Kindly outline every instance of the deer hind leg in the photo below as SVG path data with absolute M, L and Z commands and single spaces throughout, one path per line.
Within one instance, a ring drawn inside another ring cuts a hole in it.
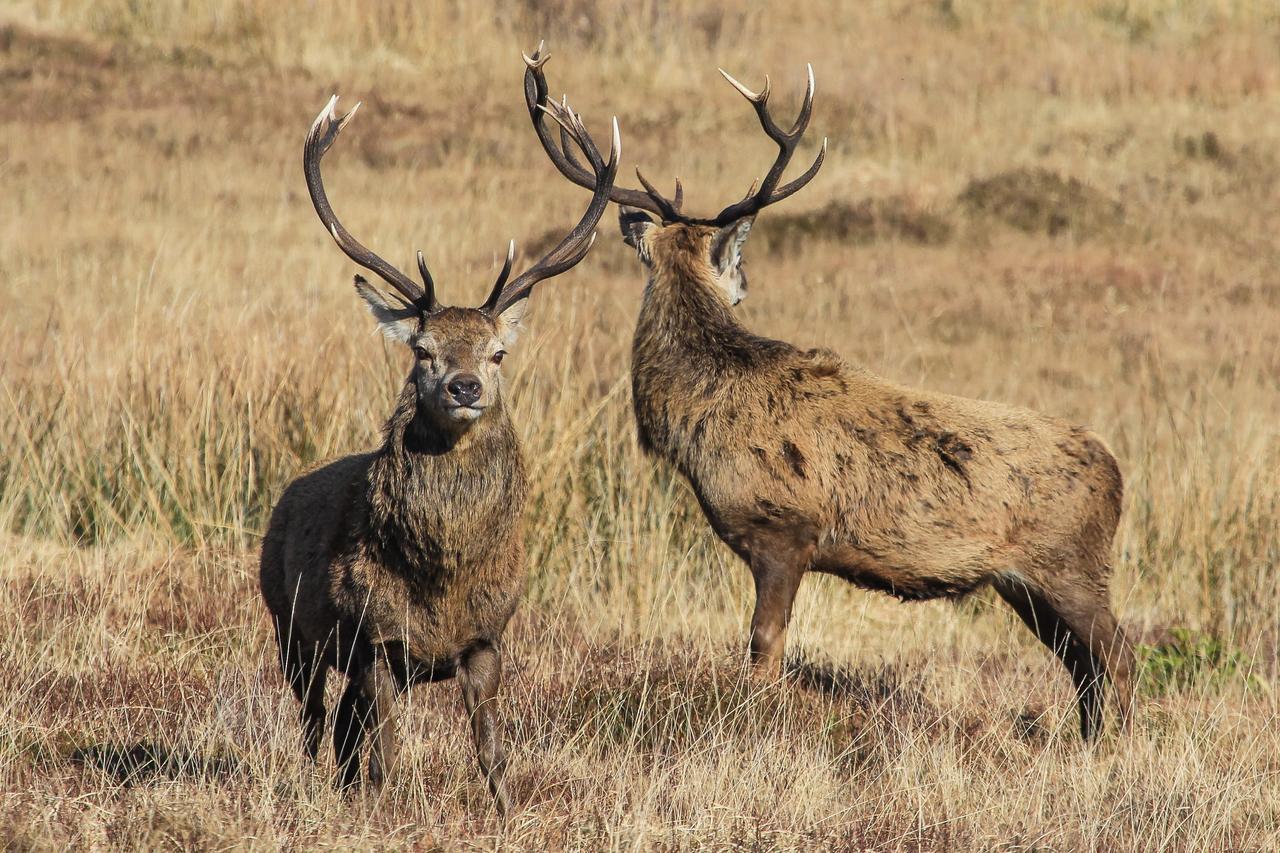
M 749 562 L 756 590 L 756 600 L 751 624 L 750 647 L 750 660 L 758 673 L 772 677 L 781 676 L 787 629 L 795 596 L 813 553 L 813 544 L 799 547 L 792 543 L 773 540 L 765 543 L 753 544 Z
M 300 718 L 303 730 L 306 753 L 313 762 L 317 759 L 326 715 L 324 696 L 327 672 L 327 665 L 320 661 L 316 644 L 293 640 L 285 636 L 291 629 L 277 621 L 276 628 L 279 654 L 282 670 L 295 696 L 301 705 Z
M 1111 683 L 1122 731 L 1129 732 L 1132 727 L 1134 654 L 1130 643 L 1112 611 L 1105 591 L 1084 591 L 1070 590 L 1061 597 L 1058 608 L 1062 618 L 1082 645 L 1086 646 L 1101 671 Z M 1100 730 L 1102 698 L 1098 697 L 1098 722 Z M 1101 682 L 1096 689 L 1101 692 Z
M 507 763 L 496 706 L 501 677 L 501 659 L 498 651 L 493 645 L 483 644 L 470 649 L 464 656 L 458 672 L 463 700 L 469 718 L 480 767 L 493 796 L 500 816 L 504 817 L 510 810 L 510 802 L 505 783 Z
M 1040 590 L 1022 581 L 1006 579 L 996 583 L 997 591 L 1039 639 L 1060 658 L 1072 677 L 1077 693 L 1082 739 L 1091 743 L 1102 730 L 1105 681 L 1108 671 L 1109 653 L 1104 655 L 1102 635 L 1105 621 L 1110 620 L 1112 639 L 1117 635 L 1114 620 L 1106 606 L 1076 606 L 1072 597 L 1050 597 Z M 1127 686 L 1127 674 L 1122 682 Z

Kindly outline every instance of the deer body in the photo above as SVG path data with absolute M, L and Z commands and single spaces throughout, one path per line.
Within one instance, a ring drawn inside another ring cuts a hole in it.
M 686 476 L 714 530 L 750 567 L 758 589 L 751 641 L 753 659 L 771 673 L 779 670 L 792 601 L 804 573 L 817 570 L 907 600 L 960 596 L 990 583 L 1046 644 L 1063 655 L 1080 691 L 1082 732 L 1092 738 L 1101 723 L 1101 677 L 1109 673 L 1126 709 L 1132 655 L 1108 607 L 1109 551 L 1121 510 L 1122 482 L 1115 460 L 1098 437 L 1085 429 L 1020 408 L 905 388 L 845 363 L 829 349 L 804 350 L 753 334 L 738 321 L 711 257 L 716 228 L 674 223 L 640 237 L 651 270 L 633 341 L 633 402 L 641 443 Z
M 292 632 L 284 640 L 323 650 L 322 659 L 329 666 L 338 666 L 339 637 L 360 637 L 363 646 L 396 646 L 396 660 L 419 675 L 453 673 L 466 650 L 496 643 L 517 602 L 524 583 L 523 544 L 518 518 L 525 499 L 526 480 L 518 442 L 504 411 L 488 412 L 481 426 L 453 445 L 416 412 L 416 401 L 409 388 L 387 426 L 385 444 L 374 453 L 343 457 L 303 476 L 291 483 L 276 507 L 263 544 L 263 588 L 269 609 L 279 616 L 290 615 Z
M 358 782 L 358 753 L 367 731 L 379 730 L 369 770 L 375 782 L 383 782 L 395 765 L 394 696 L 415 683 L 462 676 L 468 709 L 485 727 L 476 737 L 483 769 L 505 809 L 504 764 L 491 702 L 498 687 L 498 642 L 525 585 L 524 549 L 519 520 L 527 489 L 524 468 L 514 430 L 500 406 L 460 437 L 440 430 L 419 409 L 411 382 L 387 425 L 385 444 L 373 453 L 348 456 L 311 471 L 290 484 L 274 510 L 263 543 L 260 580 L 265 602 L 274 619 L 283 669 L 302 702 L 308 753 L 316 757 L 325 717 L 323 698 L 326 671 L 333 667 L 349 677 L 334 726 L 335 747 L 344 786 Z
M 731 312 L 748 288 L 740 254 L 758 212 L 802 189 L 823 165 L 826 143 L 805 173 L 785 184 L 781 178 L 811 119 L 814 80 L 811 67 L 802 107 L 789 131 L 777 125 L 768 108 L 769 80 L 758 94 L 721 72 L 752 105 L 764 132 L 779 148 L 774 164 L 744 197 L 707 220 L 683 214 L 681 184 L 668 200 L 637 172 L 643 189 L 612 188 L 624 240 L 636 250 L 649 275 L 633 341 L 633 402 L 640 440 L 647 450 L 673 464 L 690 484 L 716 534 L 747 563 L 757 588 L 750 643 L 751 658 L 765 673 L 779 673 L 792 603 L 804 573 L 817 570 L 907 600 L 956 597 L 991 584 L 1043 643 L 1058 655 L 1075 681 L 1083 736 L 1091 740 L 1101 728 L 1104 678 L 1113 683 L 1126 726 L 1131 698 L 1132 651 L 1109 606 L 1110 548 L 1121 510 L 1122 484 L 1117 463 L 1099 438 L 1082 428 L 1019 408 L 904 388 L 844 362 L 829 350 L 804 350 L 750 333 Z M 549 102 L 547 82 L 535 55 L 526 72 L 525 93 L 533 126 L 545 151 L 561 173 L 577 185 L 592 186 L 592 175 L 574 159 L 567 138 L 558 143 L 542 118 Z
M 328 669 L 337 669 L 349 678 L 334 720 L 334 750 L 342 788 L 360 783 L 360 751 L 370 735 L 369 778 L 381 785 L 393 771 L 397 752 L 395 706 L 396 695 L 416 683 L 458 677 L 480 765 L 501 814 L 509 809 L 496 699 L 501 678 L 500 637 L 515 609 L 526 579 L 521 521 L 528 486 L 519 443 L 502 398 L 499 368 L 515 337 L 531 291 L 538 282 L 565 272 L 587 255 L 616 173 L 620 144 L 615 120 L 610 159 L 606 164 L 577 116 L 564 104 L 551 111 L 591 166 L 596 191 L 582 219 L 549 254 L 511 281 L 514 242 L 487 301 L 479 309 L 441 306 L 421 251 L 417 254 L 421 285 L 360 244 L 338 221 L 322 184 L 320 161 L 356 110 L 338 118 L 333 97 L 315 120 L 304 147 L 304 171 L 315 211 L 337 244 L 353 261 L 381 277 L 396 293 L 388 297 L 357 275 L 354 286 L 387 337 L 406 345 L 414 354 L 413 367 L 386 428 L 384 444 L 375 452 L 345 457 L 304 474 L 287 487 L 274 510 L 262 544 L 260 589 L 275 626 L 282 669 L 299 703 L 307 753 L 316 759 L 326 716 L 324 693 Z
M 905 599 L 925 599 L 972 591 L 1003 571 L 1034 578 L 1057 569 L 1044 558 L 1073 549 L 1104 566 L 1118 518 L 1121 489 L 1119 470 L 1102 442 L 1090 432 L 1027 410 L 901 387 L 845 363 L 830 350 L 807 350 L 754 335 L 737 321 L 707 266 L 682 262 L 700 255 L 662 245 L 686 238 L 667 231 L 655 238 L 653 273 L 643 299 L 633 345 L 633 402 L 641 442 L 688 478 L 717 533 L 748 560 L 754 540 L 775 536 L 779 528 L 811 550 L 810 566 Z

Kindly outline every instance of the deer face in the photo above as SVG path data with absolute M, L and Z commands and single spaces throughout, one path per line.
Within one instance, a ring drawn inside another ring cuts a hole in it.
M 495 322 L 477 309 L 447 308 L 426 318 L 421 324 L 421 330 L 408 341 L 415 355 L 414 377 L 420 406 L 434 413 L 440 421 L 466 422 L 474 420 L 498 400 L 500 395 L 499 372 L 509 339 L 501 335 Z
M 475 420 L 500 399 L 499 371 L 508 347 L 514 342 L 525 300 L 521 300 L 493 319 L 482 309 L 447 307 L 425 314 L 389 303 L 383 295 L 358 276 L 356 290 L 367 304 L 387 337 L 405 344 L 415 353 L 412 377 L 416 387 L 419 407 L 441 424 L 464 424 Z

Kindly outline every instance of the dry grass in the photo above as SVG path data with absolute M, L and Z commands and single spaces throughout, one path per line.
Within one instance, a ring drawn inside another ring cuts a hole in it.
M 120 0 L 17 0 L 0 13 L 0 180 L 0 571 L 7 640 L 0 646 L 0 839 L 12 847 L 830 847 L 890 849 L 1274 849 L 1280 845 L 1280 732 L 1276 691 L 1280 629 L 1280 282 L 1277 278 L 1280 18 L 1267 5 L 1227 0 L 1004 4 L 988 0 L 790 4 L 785 12 L 692 2 L 445 4 Z M 521 811 L 502 832 L 488 812 L 451 686 L 412 694 L 404 778 L 380 800 L 343 800 L 301 759 L 292 701 L 281 683 L 256 587 L 256 537 L 282 484 L 311 461 L 372 444 L 407 364 L 373 334 L 348 285 L 351 270 L 314 221 L 300 175 L 301 137 L 332 89 L 367 103 L 331 160 L 331 195 L 354 231 L 397 261 L 425 248 L 447 302 L 478 302 L 508 236 L 528 245 L 571 223 L 585 199 L 546 164 L 522 113 L 519 50 L 546 36 L 555 56 L 547 72 L 599 131 L 612 112 L 622 120 L 625 158 L 655 175 L 681 174 L 698 210 L 737 194 L 770 157 L 750 113 L 713 72 L 723 64 L 749 83 L 771 71 L 781 106 L 797 96 L 805 59 L 819 72 L 815 131 L 831 137 L 829 164 L 810 190 L 759 220 L 746 322 L 768 334 L 834 349 L 900 381 L 1039 408 L 1088 423 L 1110 439 L 1127 477 L 1126 511 L 1116 546 L 1118 610 L 1147 651 L 1137 731 L 1090 754 L 1079 748 L 1067 676 L 991 599 L 907 606 L 815 578 L 800 592 L 787 682 L 753 686 L 738 669 L 750 590 L 745 571 L 715 542 L 683 484 L 637 451 L 627 397 L 627 354 L 642 273 L 608 226 L 587 262 L 535 296 L 530 332 L 512 359 L 509 387 L 536 481 L 528 519 L 532 584 L 510 636 L 506 701 Z

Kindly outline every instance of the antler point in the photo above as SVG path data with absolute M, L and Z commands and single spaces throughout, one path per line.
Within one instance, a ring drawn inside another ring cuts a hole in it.
M 720 72 L 731 85 L 744 97 L 750 101 L 755 102 L 761 102 L 768 98 L 769 80 L 767 74 L 765 80 L 765 86 L 761 93 L 755 93 L 733 77 L 723 69 L 719 69 Z
M 545 40 L 540 40 L 538 46 L 534 51 L 532 57 L 521 51 L 522 58 L 529 68 L 535 70 L 539 69 L 550 57 L 550 53 L 544 53 Z

